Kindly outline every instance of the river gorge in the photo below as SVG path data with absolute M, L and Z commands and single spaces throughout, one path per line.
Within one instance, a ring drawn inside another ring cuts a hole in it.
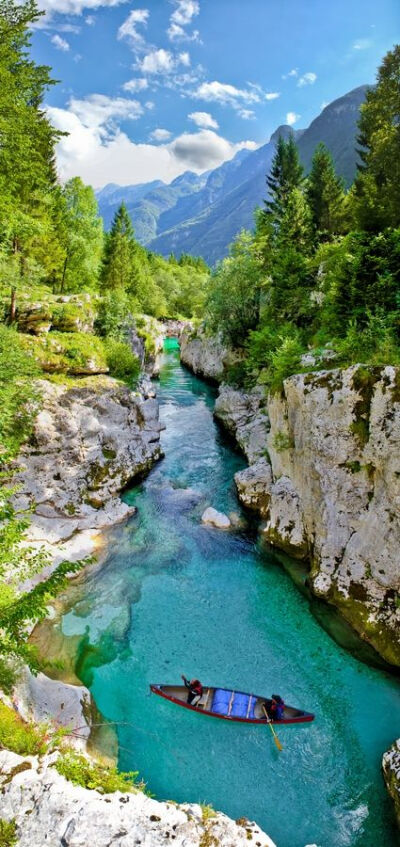
M 216 390 L 181 366 L 177 343 L 168 339 L 161 365 L 158 395 L 163 432 L 160 441 L 165 456 L 144 481 L 124 492 L 123 500 L 137 511 L 127 524 L 114 528 L 104 566 L 71 585 L 63 598 L 63 615 L 51 626 L 58 653 L 69 658 L 77 676 L 90 690 L 103 717 L 117 726 L 119 765 L 124 770 L 138 769 L 156 798 L 211 804 L 235 819 L 245 816 L 256 821 L 280 847 L 391 847 L 397 840 L 392 808 L 380 771 L 381 755 L 396 735 L 400 714 L 398 681 L 383 670 L 364 663 L 334 641 L 311 614 L 309 599 L 298 588 L 265 541 L 260 541 L 249 517 L 238 504 L 233 475 L 245 468 L 245 463 L 213 419 Z M 182 672 L 207 682 L 267 694 L 277 690 L 292 704 L 316 713 L 314 724 L 279 729 L 283 752 L 279 755 L 265 727 L 248 727 L 211 720 L 183 711 L 149 694 L 150 682 L 176 682 Z M 227 532 L 201 525 L 201 515 L 208 505 L 232 516 L 232 529 Z M 288 561 L 288 570 L 301 567 Z

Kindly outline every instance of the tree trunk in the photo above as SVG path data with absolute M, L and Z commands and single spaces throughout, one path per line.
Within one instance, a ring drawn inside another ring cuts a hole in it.
M 67 254 L 64 261 L 62 276 L 61 282 L 60 293 L 63 294 L 64 290 L 65 279 L 67 266 L 68 262 L 68 254 Z
M 11 296 L 10 311 L 9 320 L 10 324 L 14 323 L 16 314 L 16 287 L 12 285 L 11 290 Z

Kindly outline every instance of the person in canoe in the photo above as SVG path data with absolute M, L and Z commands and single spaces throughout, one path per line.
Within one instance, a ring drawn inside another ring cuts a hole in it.
M 272 694 L 271 698 L 271 702 L 269 706 L 269 715 L 273 721 L 278 721 L 282 720 L 284 712 L 285 707 L 285 703 L 280 695 Z
M 203 694 L 203 687 L 201 683 L 198 679 L 193 679 L 189 681 L 183 674 L 182 676 L 185 686 L 188 690 L 188 696 L 187 703 L 194 706 L 198 704 Z

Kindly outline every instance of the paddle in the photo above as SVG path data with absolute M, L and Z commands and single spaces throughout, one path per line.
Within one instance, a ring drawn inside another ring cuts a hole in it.
M 283 748 L 279 739 L 274 729 L 271 720 L 264 703 L 262 706 L 263 711 L 267 718 L 269 726 L 273 735 L 275 743 L 279 751 L 283 751 Z

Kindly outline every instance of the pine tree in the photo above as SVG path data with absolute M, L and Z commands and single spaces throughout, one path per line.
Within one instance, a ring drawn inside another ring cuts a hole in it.
M 129 214 L 124 203 L 122 203 L 114 217 L 111 229 L 106 241 L 101 279 L 104 287 L 109 289 L 124 288 L 134 293 L 136 286 L 137 268 L 135 264 L 136 245 L 133 228 Z
M 324 144 L 320 142 L 314 153 L 311 171 L 308 178 L 306 188 L 306 195 L 311 213 L 314 232 L 318 240 L 323 241 L 331 240 L 334 235 L 340 233 L 343 226 L 344 202 L 345 198 L 343 181 L 335 172 L 332 156 Z
M 270 173 L 267 177 L 267 184 L 270 194 L 271 199 L 265 201 L 266 211 L 267 216 L 270 217 L 275 225 L 279 226 L 280 222 L 285 211 L 289 196 L 292 190 L 300 186 L 303 179 L 303 168 L 300 162 L 297 148 L 292 133 L 286 143 L 282 136 L 279 136 L 275 154 Z
M 352 197 L 353 206 L 356 222 L 363 230 L 378 231 L 386 227 L 398 227 L 400 222 L 400 53 L 400 45 L 396 45 L 393 50 L 387 53 L 378 71 L 377 86 L 368 90 L 365 102 L 360 109 L 359 131 L 359 154 L 361 159 Z

